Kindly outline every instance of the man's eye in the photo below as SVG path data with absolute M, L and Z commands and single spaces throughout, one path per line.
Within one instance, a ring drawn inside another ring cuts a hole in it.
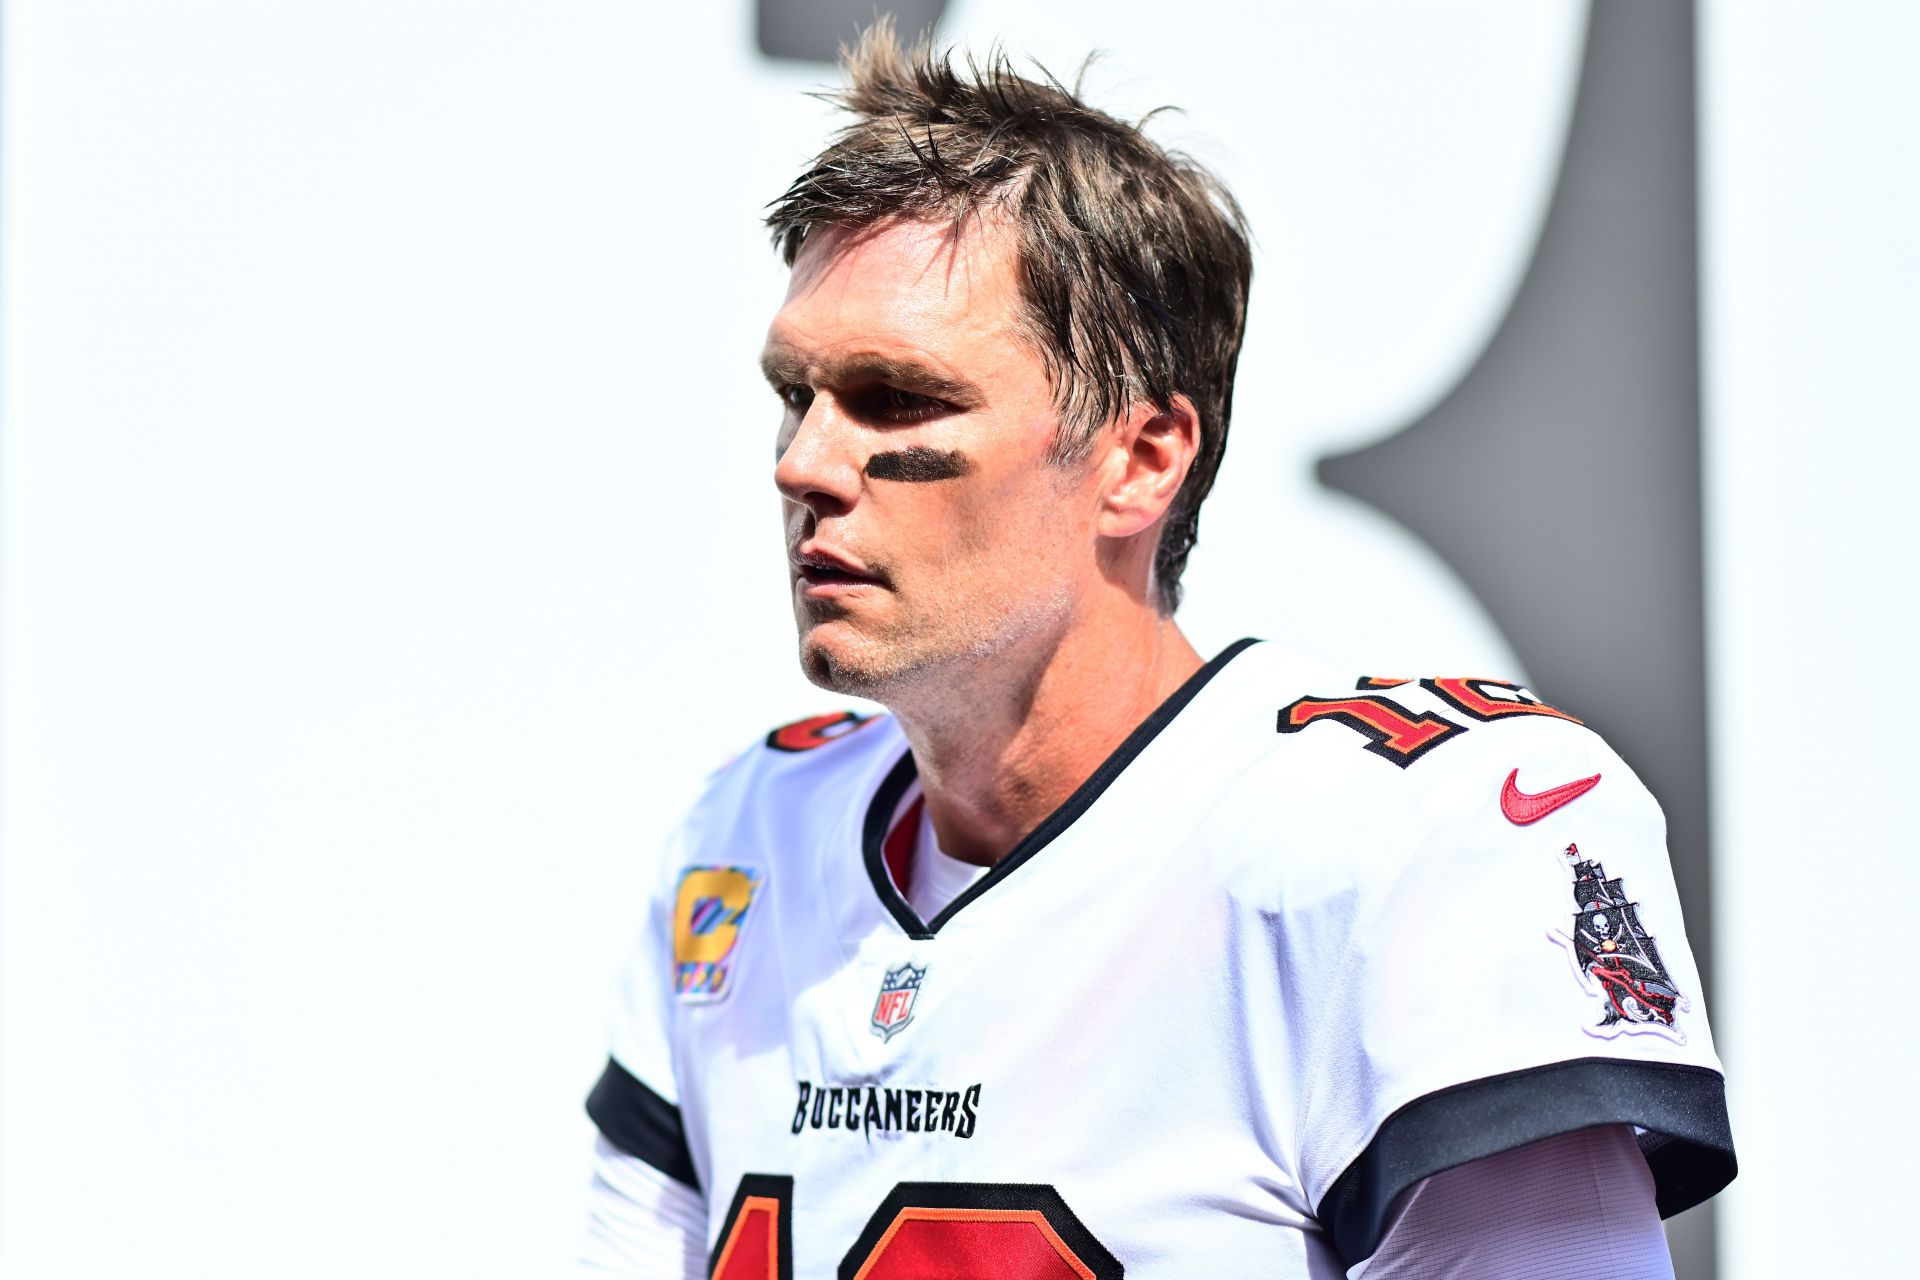
M 887 388 L 882 398 L 883 407 L 890 416 L 910 419 L 931 416 L 945 407 L 941 402 L 930 397 L 898 388 Z
M 794 413 L 804 415 L 814 397 L 812 389 L 802 385 L 790 384 L 780 388 L 777 393 L 785 406 Z

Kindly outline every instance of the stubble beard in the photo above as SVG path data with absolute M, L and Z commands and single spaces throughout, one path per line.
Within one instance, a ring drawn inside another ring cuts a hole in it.
M 903 705 L 934 710 L 936 704 L 963 706 L 976 697 L 972 691 L 981 678 L 1003 685 L 1025 684 L 1017 653 L 1065 628 L 1071 611 L 1071 593 L 1062 585 L 1056 590 L 991 607 L 938 607 L 921 611 L 879 634 L 867 631 L 844 611 L 820 620 L 800 616 L 799 658 L 809 681 L 832 692 L 869 699 L 898 710 Z M 830 640 L 816 633 L 829 625 L 839 634 Z

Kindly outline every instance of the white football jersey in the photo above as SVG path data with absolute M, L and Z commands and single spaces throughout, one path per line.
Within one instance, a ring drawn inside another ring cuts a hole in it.
M 918 918 L 889 873 L 887 837 L 917 793 L 913 758 L 891 717 L 827 716 L 784 728 L 720 773 L 679 831 L 626 982 L 608 1066 L 588 1109 L 609 1141 L 705 1194 L 713 1272 L 721 1280 L 1240 1276 L 1334 1277 L 1373 1251 L 1395 1195 L 1430 1174 L 1553 1135 L 1608 1123 L 1636 1125 L 1666 1215 L 1715 1193 L 1735 1170 L 1723 1088 L 1652 796 L 1598 736 L 1513 684 L 1479 679 L 1399 681 L 1339 674 L 1245 641 L 1205 666 L 1134 732 L 1062 807 L 930 921 Z

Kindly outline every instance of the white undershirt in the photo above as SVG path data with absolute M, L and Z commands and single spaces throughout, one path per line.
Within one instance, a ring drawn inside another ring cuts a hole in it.
M 1593 1280 L 1672 1280 L 1673 1272 L 1656 1204 L 1655 1183 L 1630 1126 L 1614 1125 L 1570 1132 L 1448 1170 L 1414 1184 L 1395 1201 L 1375 1255 L 1347 1270 L 1348 1280 Z
M 930 921 L 965 890 L 987 873 L 988 868 L 953 858 L 941 850 L 928 812 L 923 804 L 921 810 L 919 830 L 912 855 L 907 900 L 922 921 Z
M 629 1280 L 701 1280 L 706 1274 L 706 1210 L 701 1193 L 597 1136 L 593 1158 L 586 1235 L 575 1272 L 582 1277 L 625 1277 Z

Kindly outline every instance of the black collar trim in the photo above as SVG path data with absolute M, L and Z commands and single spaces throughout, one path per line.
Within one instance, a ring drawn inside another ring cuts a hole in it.
M 884 862 L 883 843 L 900 801 L 918 774 L 910 749 L 893 766 L 868 806 L 863 829 L 863 860 L 877 896 L 910 938 L 931 939 L 955 914 L 986 892 L 1071 826 L 1191 701 L 1237 655 L 1257 641 L 1249 638 L 1234 642 L 1185 681 L 1132 732 L 1071 795 L 980 879 L 975 882 L 929 922 L 923 922 L 891 881 Z

